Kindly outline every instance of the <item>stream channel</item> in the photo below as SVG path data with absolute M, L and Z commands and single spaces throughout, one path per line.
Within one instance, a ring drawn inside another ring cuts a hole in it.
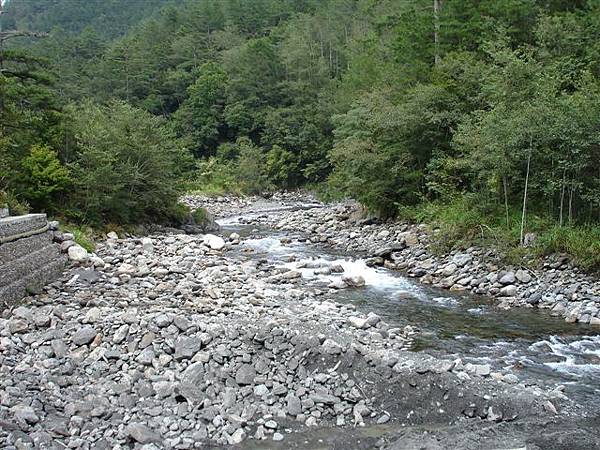
M 565 394 L 584 407 L 588 413 L 600 412 L 600 336 L 596 327 L 565 323 L 562 319 L 551 316 L 548 311 L 528 308 L 498 309 L 493 299 L 461 293 L 455 293 L 423 285 L 399 272 L 367 266 L 363 255 L 345 253 L 322 245 L 312 244 L 302 233 L 277 231 L 253 223 L 253 219 L 264 211 L 218 220 L 224 234 L 236 232 L 242 237 L 242 242 L 236 251 L 240 258 L 266 259 L 269 263 L 298 269 L 307 285 L 323 291 L 325 299 L 352 304 L 363 313 L 374 312 L 393 326 L 412 326 L 419 331 L 412 350 L 461 358 L 465 362 L 488 364 L 496 371 L 512 371 L 522 381 L 550 388 L 563 384 Z M 340 264 L 344 269 L 344 275 L 362 275 L 367 283 L 364 288 L 330 291 L 326 286 L 335 278 L 343 274 L 318 274 L 320 268 Z

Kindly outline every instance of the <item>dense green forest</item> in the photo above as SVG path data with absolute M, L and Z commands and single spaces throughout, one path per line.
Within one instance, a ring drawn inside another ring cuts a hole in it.
M 0 189 L 13 205 L 24 204 L 84 223 L 128 223 L 182 216 L 174 201 L 182 190 L 253 192 L 310 185 L 328 198 L 354 197 L 383 217 L 398 216 L 440 224 L 448 241 L 481 239 L 520 244 L 527 232 L 536 232 L 544 250 L 571 252 L 587 267 L 600 266 L 600 52 L 600 0 L 85 0 L 10 0 L 2 16 L 0 62 Z

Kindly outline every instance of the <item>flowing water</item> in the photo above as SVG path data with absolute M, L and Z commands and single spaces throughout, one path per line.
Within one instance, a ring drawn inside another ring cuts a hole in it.
M 562 319 L 553 317 L 545 310 L 521 308 L 502 310 L 494 306 L 492 299 L 460 293 L 453 293 L 423 285 L 396 272 L 380 268 L 369 267 L 359 255 L 347 255 L 325 247 L 308 243 L 301 234 L 280 232 L 241 223 L 249 217 L 241 216 L 220 221 L 224 232 L 237 232 L 245 238 L 238 250 L 240 256 L 265 259 L 275 264 L 300 271 L 308 284 L 324 288 L 342 273 L 329 273 L 329 268 L 340 265 L 344 270 L 343 275 L 361 275 L 366 280 L 366 287 L 358 289 L 346 289 L 328 294 L 337 301 L 354 304 L 360 311 L 377 313 L 391 325 L 400 326 L 410 325 L 419 330 L 413 350 L 461 357 L 465 362 L 488 363 L 497 371 L 513 371 L 520 379 L 551 387 L 563 384 L 567 395 L 597 411 L 600 407 L 600 341 L 599 330 L 590 326 L 567 324 Z

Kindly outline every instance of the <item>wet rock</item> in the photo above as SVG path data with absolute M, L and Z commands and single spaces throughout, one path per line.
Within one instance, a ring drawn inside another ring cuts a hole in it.
M 327 286 L 334 289 L 344 289 L 348 287 L 348 286 L 344 281 L 344 280 L 340 278 L 336 278 Z
M 353 275 L 355 276 L 344 276 L 342 279 L 344 283 L 348 286 L 353 287 L 362 287 L 366 284 L 365 280 L 362 276 L 358 275 Z

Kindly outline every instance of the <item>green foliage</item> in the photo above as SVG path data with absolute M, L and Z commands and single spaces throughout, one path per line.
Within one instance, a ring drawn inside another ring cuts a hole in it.
M 90 253 L 95 251 L 94 233 L 93 229 L 88 226 L 71 224 L 70 222 L 65 224 L 61 224 L 61 229 L 66 232 L 72 233 L 74 237 L 74 241 Z
M 180 136 L 185 136 L 191 139 L 194 145 L 196 155 L 209 155 L 214 153 L 223 132 L 225 97 L 225 90 L 227 86 L 227 74 L 218 64 L 210 62 L 205 64 L 198 69 L 199 75 L 196 81 L 187 89 L 188 97 L 174 115 L 174 124 Z
M 600 270 L 600 227 L 596 226 L 594 227 L 581 227 L 577 228 L 569 227 L 553 227 L 543 234 L 538 238 L 537 247 L 543 254 L 558 253 L 565 253 L 574 257 L 576 263 L 583 269 L 596 271 Z
M 22 163 L 24 177 L 22 181 L 25 185 L 23 197 L 37 210 L 42 210 L 46 207 L 56 209 L 60 194 L 64 193 L 71 183 L 69 170 L 65 166 L 61 164 L 55 151 L 46 146 L 40 145 L 36 145 L 31 148 L 29 155 L 25 157 Z
M 258 194 L 270 189 L 270 183 L 266 171 L 266 157 L 262 149 L 256 146 L 247 138 L 239 138 L 235 145 L 238 147 L 238 158 L 229 162 L 230 172 L 234 177 L 242 192 L 253 194 Z
M 257 0 L 149 1 L 146 9 L 124 1 L 92 2 L 87 10 L 66 7 L 67 0 L 31 2 L 12 0 L 2 18 L 5 27 L 52 29 L 48 39 L 20 41 L 30 49 L 26 53 L 13 44 L 2 47 L 3 71 L 0 77 L 0 187 L 42 210 L 64 203 L 69 215 L 80 220 L 126 222 L 183 214 L 172 205 L 180 187 L 208 192 L 253 192 L 321 183 L 322 194 L 330 199 L 352 196 L 383 216 L 406 215 L 439 224 L 448 244 L 473 240 L 508 244 L 507 253 L 521 259 L 517 244 L 523 231 L 573 230 L 600 222 L 600 76 L 600 5 L 597 1 L 475 0 L 436 2 L 442 8 L 435 15 L 432 0 Z M 545 246 L 583 254 L 576 238 L 556 234 Z M 64 115 L 62 101 L 80 103 L 84 97 L 90 101 Z M 38 154 L 29 154 L 37 146 L 57 150 Z M 186 146 L 197 159 L 192 163 L 181 148 Z M 582 231 L 581 240 L 594 236 Z M 582 264 L 593 267 L 585 255 Z
M 81 220 L 98 223 L 105 222 L 128 223 L 150 220 L 164 220 L 169 218 L 180 192 L 180 186 L 177 181 L 183 169 L 189 162 L 185 151 L 165 128 L 161 120 L 121 102 L 114 102 L 105 107 L 88 103 L 71 107 L 70 111 L 78 152 L 71 165 L 75 187 L 73 198 L 74 211 Z
M 15 195 L 9 191 L 4 193 L 3 201 L 0 202 L 8 206 L 9 212 L 12 215 L 23 215 L 28 214 L 31 210 L 30 205 L 24 200 L 20 199 Z

